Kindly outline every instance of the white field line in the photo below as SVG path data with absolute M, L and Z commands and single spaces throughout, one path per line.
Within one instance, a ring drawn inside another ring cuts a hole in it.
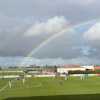
M 0 89 L 0 92 L 4 91 L 8 86 L 8 83 Z
M 7 84 L 0 89 L 0 92 L 4 91 L 8 86 L 9 88 L 9 82 L 7 82 Z M 13 79 L 12 82 L 14 81 Z

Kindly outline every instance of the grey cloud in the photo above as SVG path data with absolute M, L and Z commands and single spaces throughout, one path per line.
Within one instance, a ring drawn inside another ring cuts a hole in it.
M 70 20 L 72 25 L 77 23 L 81 23 L 88 20 L 95 19 L 99 18 L 100 14 L 98 9 L 100 8 L 100 1 L 98 0 L 92 0 L 94 1 L 89 0 L 87 5 L 85 0 L 37 0 L 0 0 L 0 56 L 25 56 L 35 48 L 42 42 L 48 38 L 52 36 L 44 33 L 43 34 L 43 35 L 27 37 L 24 36 L 24 34 L 34 23 L 39 22 L 46 22 L 47 20 L 56 16 L 64 16 L 68 21 Z M 52 41 L 47 45 L 43 47 L 40 51 L 36 53 L 35 57 L 42 58 L 53 58 L 60 57 L 64 59 L 69 59 L 69 62 L 74 62 L 74 59 L 77 63 L 77 61 L 82 62 L 82 60 L 86 61 L 85 59 L 87 59 L 91 58 L 91 62 L 92 62 L 94 58 L 94 62 L 96 62 L 96 59 L 100 58 L 98 55 L 100 50 L 99 40 L 87 41 L 83 36 L 84 33 L 79 32 L 79 33 L 74 31 L 74 33 L 69 33 L 58 38 Z M 86 51 L 83 50 L 87 48 L 88 46 L 90 49 Z M 84 56 L 87 56 L 87 58 L 81 58 Z M 61 60 L 62 63 L 67 62 L 62 60 Z M 88 63 L 90 63 L 90 60 L 88 60 Z M 84 54 L 84 53 L 89 53 L 85 55 Z M 76 47 L 80 47 L 76 49 L 75 50 Z M 92 49 L 94 50 L 89 50 Z
M 100 1 L 98 0 L 77 0 L 72 1 L 68 0 L 42 0 L 44 1 L 38 0 L 10 0 L 6 1 L 8 0 L 0 0 L 0 11 L 6 15 L 14 17 L 25 17 L 23 18 L 30 17 L 28 18 L 32 17 L 39 20 L 44 20 L 50 17 L 57 16 L 63 16 L 61 15 L 65 16 L 69 19 L 73 20 L 74 22 L 78 22 L 91 19 L 99 17 L 100 15 L 99 11 L 96 9 L 99 9 Z M 86 2 L 90 2 L 87 4 L 89 4 L 91 5 L 86 6 L 77 5 L 77 3 L 80 4 L 80 3 L 82 4 L 86 4 L 88 3 Z M 91 3 L 93 1 L 92 5 Z M 70 1 L 71 3 L 68 2 Z
M 32 25 L 32 27 L 28 29 L 25 33 L 25 36 L 31 36 L 38 35 L 46 33 L 47 34 L 55 34 L 60 32 L 68 28 L 69 27 L 69 23 L 65 18 L 64 16 L 56 16 L 54 17 L 49 19 L 45 22 L 38 22 Z
M 43 58 L 58 58 L 60 57 L 68 59 L 75 58 L 81 56 L 82 56 L 81 50 L 79 49 L 75 49 L 74 47 L 83 45 L 83 43 L 79 42 L 78 36 L 77 35 L 73 29 L 73 32 L 68 32 L 70 31 L 66 32 L 64 33 L 66 34 L 63 34 L 56 38 L 52 40 L 44 46 L 37 51 L 33 56 Z M 79 38 L 81 38 L 80 36 Z

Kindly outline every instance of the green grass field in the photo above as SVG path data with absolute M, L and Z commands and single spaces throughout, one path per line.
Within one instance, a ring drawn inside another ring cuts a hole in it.
M 32 78 L 26 79 L 26 80 L 25 84 L 22 84 L 22 80 L 14 80 L 12 83 L 12 88 L 10 89 L 9 87 L 5 88 L 5 90 L 0 92 L 0 100 L 86 100 L 100 100 L 100 77 L 89 77 L 88 79 L 84 80 L 80 80 L 80 78 L 78 77 L 72 77 L 68 80 L 65 80 L 61 78 Z M 0 88 L 7 84 L 8 80 L 4 79 L 0 79 Z

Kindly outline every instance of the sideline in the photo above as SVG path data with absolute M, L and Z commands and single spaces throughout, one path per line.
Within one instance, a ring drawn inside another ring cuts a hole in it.
M 8 86 L 9 88 L 9 80 L 6 85 L 5 85 L 0 89 L 0 93 L 6 89 Z M 12 82 L 16 79 L 10 81 L 12 81 Z
M 0 89 L 0 92 L 4 91 L 8 86 L 8 83 Z

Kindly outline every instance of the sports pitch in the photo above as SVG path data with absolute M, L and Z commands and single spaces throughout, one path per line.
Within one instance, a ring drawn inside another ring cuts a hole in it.
M 9 86 L 7 84 L 9 80 L 5 79 L 0 79 L 0 100 L 100 100 L 100 77 L 89 77 L 88 79 L 84 80 L 80 80 L 80 78 L 78 77 L 71 77 L 67 80 L 62 79 L 64 78 L 30 78 L 26 79 L 24 84 L 23 85 L 22 80 L 14 80 L 12 83 L 12 88 L 9 88 Z M 3 86 L 4 88 L 2 91 Z M 5 86 L 7 87 L 4 87 Z

